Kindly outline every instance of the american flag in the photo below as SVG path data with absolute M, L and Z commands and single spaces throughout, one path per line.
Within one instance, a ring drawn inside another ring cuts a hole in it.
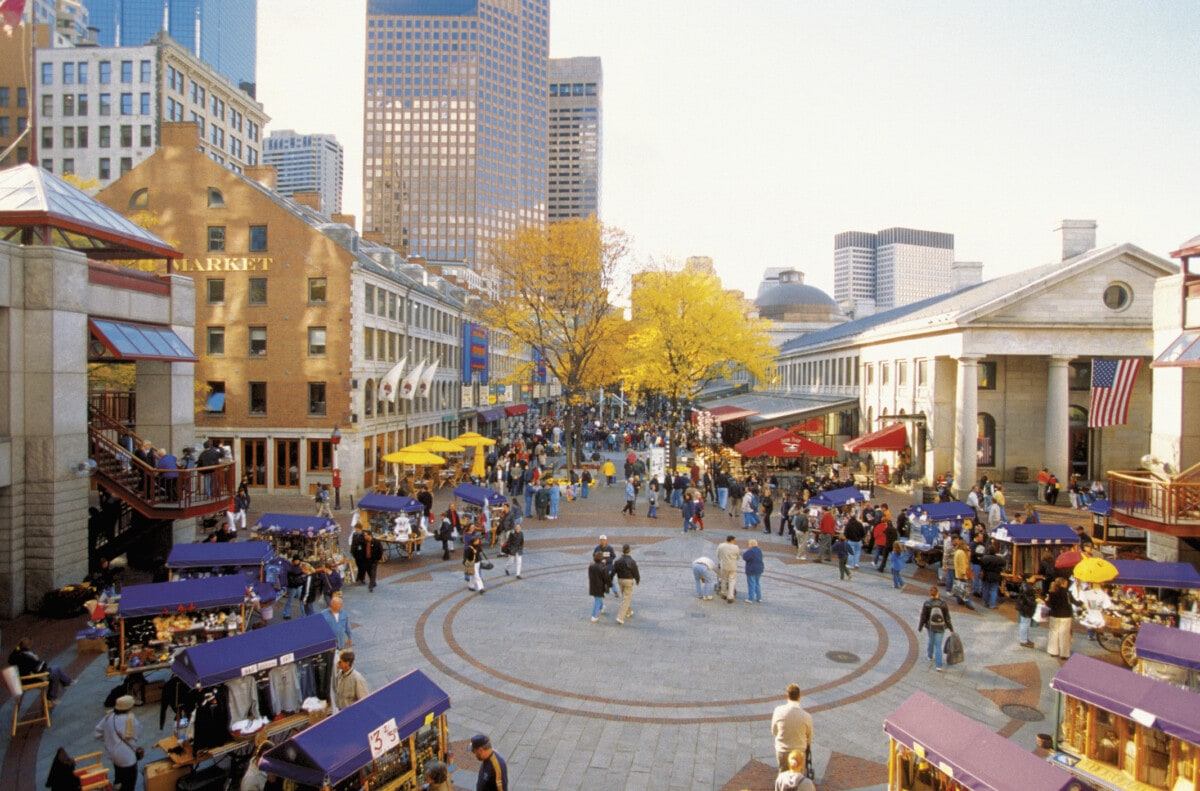
M 1092 359 L 1092 374 L 1090 408 L 1088 423 L 1089 428 L 1096 428 L 1113 425 L 1123 425 L 1127 422 L 1129 401 L 1133 384 L 1140 369 L 1141 359 L 1108 360 Z

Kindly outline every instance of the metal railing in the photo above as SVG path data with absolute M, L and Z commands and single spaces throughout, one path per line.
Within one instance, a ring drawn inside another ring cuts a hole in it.
M 1108 476 L 1108 496 L 1114 511 L 1169 525 L 1200 522 L 1200 465 L 1196 465 L 1173 479 L 1167 480 L 1145 471 L 1110 472 Z

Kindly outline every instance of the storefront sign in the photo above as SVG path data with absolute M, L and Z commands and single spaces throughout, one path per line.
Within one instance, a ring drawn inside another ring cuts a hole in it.
M 488 330 L 480 325 L 472 323 L 463 323 L 463 361 L 462 382 L 466 385 L 476 381 L 487 385 L 489 376 L 488 363 Z
M 271 266 L 274 262 L 272 257 L 209 257 L 207 258 L 183 259 L 173 262 L 173 271 L 178 273 L 197 272 L 230 272 L 243 271 L 262 272 L 269 271 Z
M 372 758 L 377 759 L 399 746 L 400 740 L 396 718 L 391 718 L 378 728 L 370 732 L 368 739 Z

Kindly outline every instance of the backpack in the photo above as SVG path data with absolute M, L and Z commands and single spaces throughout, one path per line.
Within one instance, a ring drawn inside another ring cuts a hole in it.
M 940 602 L 935 602 L 931 604 L 927 625 L 931 631 L 942 631 L 946 628 L 945 605 Z

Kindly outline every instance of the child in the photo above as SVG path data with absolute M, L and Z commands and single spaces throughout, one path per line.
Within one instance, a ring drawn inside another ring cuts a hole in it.
M 648 489 L 648 518 L 657 518 L 657 503 L 659 486 L 656 479 L 651 479 Z
M 832 547 L 833 554 L 837 556 L 839 568 L 839 579 L 851 579 L 851 574 L 848 568 L 848 562 L 851 552 L 850 546 L 842 534 L 837 534 L 835 542 Z
M 889 562 L 892 574 L 893 586 L 896 590 L 905 587 L 901 574 L 905 561 L 903 550 L 903 544 L 899 541 L 894 542 Z

